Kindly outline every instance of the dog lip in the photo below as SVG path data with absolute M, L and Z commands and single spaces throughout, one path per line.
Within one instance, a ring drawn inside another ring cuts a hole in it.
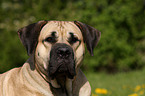
M 49 66 L 48 68 L 49 72 L 48 72 L 50 76 L 52 79 L 57 78 L 63 76 L 63 77 L 67 77 L 71 79 L 73 79 L 73 78 L 76 74 L 75 70 L 75 66 L 74 53 L 72 48 L 70 48 L 72 47 L 68 45 L 63 43 L 57 43 L 53 45 L 51 49 L 50 54 Z
M 54 68 L 53 66 L 51 67 L 50 65 L 49 74 L 51 78 L 52 79 L 53 79 L 59 76 L 59 77 L 63 76 L 67 77 L 71 79 L 73 79 L 73 78 L 76 74 L 75 69 L 71 68 L 65 64 L 59 63 L 59 65 Z M 50 71 L 51 69 L 51 73 Z
M 50 72 L 49 73 L 51 77 L 54 73 L 55 75 L 55 73 L 61 64 L 59 64 L 59 65 L 54 68 L 54 67 L 50 65 L 49 67 L 49 71 L 50 70 L 52 71 Z

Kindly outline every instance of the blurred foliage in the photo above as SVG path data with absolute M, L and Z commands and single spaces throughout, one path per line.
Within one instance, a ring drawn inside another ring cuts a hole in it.
M 84 60 L 83 69 L 95 71 L 99 70 L 116 71 L 126 71 L 135 69 L 139 69 L 143 67 L 145 62 L 145 55 L 144 57 L 145 51 L 145 0 L 1 0 L 0 3 L 0 49 L 0 72 L 4 72 L 14 67 L 21 66 L 25 62 L 28 57 L 26 52 L 17 35 L 17 30 L 20 28 L 32 23 L 36 22 L 40 20 L 64 20 L 71 21 L 76 20 L 85 23 L 94 27 L 102 32 L 100 41 L 94 52 L 95 55 L 92 58 L 87 52 L 86 56 Z

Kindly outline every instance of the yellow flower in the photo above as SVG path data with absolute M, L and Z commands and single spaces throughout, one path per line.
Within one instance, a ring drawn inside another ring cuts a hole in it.
M 140 87 L 139 85 L 135 87 L 134 91 L 136 92 L 140 90 L 141 89 L 141 85 Z
M 97 94 L 107 94 L 108 92 L 106 89 L 96 88 L 95 91 Z
M 144 93 L 144 91 L 143 90 L 138 93 L 141 95 L 145 94 Z
M 145 84 L 144 85 L 143 83 L 142 88 L 145 88 Z
M 140 96 L 136 93 L 128 95 L 129 96 Z

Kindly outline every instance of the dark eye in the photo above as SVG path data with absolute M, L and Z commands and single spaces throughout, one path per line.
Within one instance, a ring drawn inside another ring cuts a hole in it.
M 74 37 L 69 39 L 70 44 L 77 43 L 75 42 L 79 41 L 77 37 Z
M 52 43 L 55 43 L 56 41 L 54 37 L 47 37 L 44 41 Z
M 78 41 L 78 38 L 74 37 L 73 39 L 72 37 L 72 42 L 74 43 Z
M 47 37 L 45 41 L 50 42 L 54 39 L 52 37 L 48 37 L 48 39 Z
M 76 41 L 80 41 L 74 34 L 73 32 L 68 33 L 70 34 L 69 43 L 72 44 L 78 42 Z

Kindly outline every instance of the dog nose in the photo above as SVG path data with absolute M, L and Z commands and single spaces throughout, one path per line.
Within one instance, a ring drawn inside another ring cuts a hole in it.
M 71 54 L 70 50 L 66 47 L 62 47 L 57 50 L 57 55 L 62 58 L 66 58 L 69 57 L 70 53 Z

